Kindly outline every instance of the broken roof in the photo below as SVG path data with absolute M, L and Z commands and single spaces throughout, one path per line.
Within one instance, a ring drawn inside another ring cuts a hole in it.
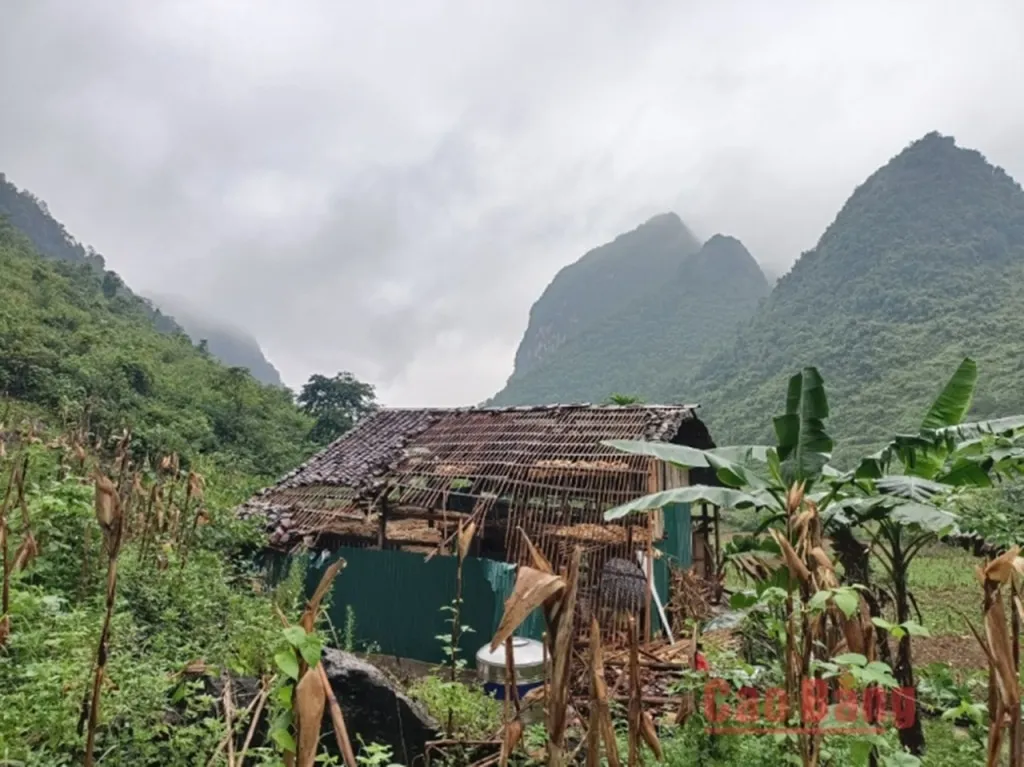
M 644 487 L 650 459 L 627 455 L 601 444 L 603 440 L 630 439 L 671 442 L 680 441 L 699 447 L 712 447 L 708 432 L 696 415 L 696 405 L 554 405 L 502 408 L 413 409 L 382 408 L 245 505 L 249 510 L 291 507 L 300 519 L 299 527 L 310 532 L 328 529 L 327 518 L 357 507 L 376 496 L 386 486 L 403 488 L 401 503 L 426 507 L 436 506 L 441 493 L 449 491 L 454 480 L 473 485 L 473 494 L 484 491 L 499 495 L 517 486 L 559 488 L 572 493 L 586 493 L 589 484 L 580 475 L 599 476 L 606 493 L 626 497 Z

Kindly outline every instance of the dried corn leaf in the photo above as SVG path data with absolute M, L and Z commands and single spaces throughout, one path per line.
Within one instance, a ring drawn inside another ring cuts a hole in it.
M 654 754 L 658 761 L 664 761 L 664 756 L 653 719 L 647 711 L 642 711 L 640 721 L 640 734 L 643 740 Z
M 204 481 L 202 476 L 195 472 L 190 472 L 188 478 L 188 493 L 191 498 L 203 500 Z
M 997 592 L 993 601 L 985 615 L 985 631 L 991 653 L 1001 700 L 1004 706 L 1011 709 L 1019 703 L 1019 691 L 1018 678 L 1014 666 L 1011 642 L 1001 595 Z
M 991 561 L 985 566 L 983 571 L 985 579 L 1001 584 L 1006 583 L 1015 572 L 1014 563 L 1018 556 L 1020 548 L 1015 546 L 1013 547 Z
M 460 525 L 458 536 L 458 551 L 459 557 L 463 559 L 468 555 L 469 549 L 476 531 L 476 522 L 472 520 L 464 525 Z
M 996 700 L 997 711 L 990 718 L 987 745 L 986 767 L 999 767 L 1002 747 L 1003 729 L 1004 724 L 1003 719 L 1003 706 Z
M 783 553 L 783 557 L 791 575 L 802 583 L 809 583 L 811 578 L 811 573 L 783 534 L 774 529 L 770 532 Z
M 553 622 L 554 635 L 552 645 L 552 681 L 549 692 L 550 698 L 548 708 L 549 720 L 548 724 L 549 742 L 563 747 L 566 728 L 568 723 L 568 711 L 570 692 L 570 674 L 572 658 L 572 646 L 574 638 L 573 619 L 575 612 L 579 571 L 582 554 L 582 548 L 578 546 L 573 550 L 564 584 L 564 592 L 558 601 L 560 610 L 557 621 Z
M 792 525 L 793 532 L 799 536 L 803 536 L 814 517 L 814 511 L 806 510 L 796 516 Z
M 523 732 L 523 723 L 519 718 L 515 718 L 505 724 L 502 731 L 502 740 L 499 761 L 500 767 L 506 767 L 509 759 L 515 748 L 521 740 Z
M 566 581 L 558 576 L 525 566 L 520 566 L 518 572 L 513 592 L 506 601 L 502 619 L 490 645 L 492 652 L 503 644 L 515 631 L 533 610 L 545 603 L 548 599 L 561 593 L 566 587 Z
M 619 767 L 620 763 L 615 728 L 611 717 L 605 673 L 605 665 L 600 626 L 596 618 L 592 618 L 590 634 L 590 674 L 591 696 L 590 728 L 588 732 L 588 765 L 593 759 L 595 764 L 600 764 L 600 741 L 604 742 L 608 767 Z
M 317 674 L 307 671 L 295 687 L 295 709 L 298 736 L 296 758 L 296 767 L 313 767 L 319 740 L 322 719 L 326 703 L 326 694 Z
M 548 574 L 554 574 L 554 569 L 546 557 L 537 549 L 521 526 L 519 531 L 523 538 L 528 550 L 535 569 Z
M 830 571 L 834 570 L 833 564 L 824 550 L 820 546 L 816 546 L 811 549 L 810 554 L 819 567 Z
M 869 629 L 865 629 L 859 614 L 855 614 L 848 619 L 841 611 L 836 610 L 840 621 L 847 648 L 849 652 L 861 654 L 867 656 L 868 637 L 872 637 L 874 632 Z
M 676 715 L 675 722 L 678 725 L 684 725 L 696 711 L 695 695 L 691 692 L 683 692 L 679 708 Z
M 119 499 L 113 482 L 107 476 L 97 475 L 95 482 L 95 513 L 98 522 L 105 531 L 109 531 L 120 516 Z
M 307 633 L 311 633 L 314 628 L 315 620 L 320 608 L 321 603 L 338 573 L 346 566 L 346 561 L 339 557 L 325 571 L 315 591 L 308 602 L 300 622 Z
M 17 572 L 26 569 L 38 555 L 38 546 L 30 530 L 26 534 L 16 553 L 11 568 L 12 572 Z

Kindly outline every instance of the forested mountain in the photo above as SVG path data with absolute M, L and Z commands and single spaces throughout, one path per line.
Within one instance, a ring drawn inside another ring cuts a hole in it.
M 209 318 L 200 310 L 176 296 L 151 296 L 151 300 L 172 318 L 196 344 L 206 341 L 206 350 L 216 358 L 232 366 L 245 367 L 258 381 L 275 386 L 284 386 L 279 372 L 264 355 L 257 340 L 244 330 Z
M 842 455 L 852 455 L 870 448 L 894 429 L 916 429 L 915 419 L 964 356 L 976 358 L 981 373 L 973 414 L 980 417 L 1024 411 L 1024 192 L 1014 180 L 975 151 L 957 147 L 953 138 L 932 133 L 910 145 L 858 187 L 812 251 L 803 254 L 749 321 L 743 323 L 734 340 L 704 362 L 693 375 L 682 375 L 662 395 L 667 399 L 699 400 L 719 443 L 763 439 L 767 415 L 781 408 L 786 378 L 803 365 L 818 365 L 828 387 L 832 414 L 830 429 L 840 438 Z M 608 357 L 612 361 L 620 350 L 610 347 Z
M 104 277 L 106 290 L 116 290 L 123 296 L 135 300 L 138 306 L 149 314 L 155 326 L 163 332 L 185 332 L 196 344 L 205 339 L 210 352 L 227 365 L 247 368 L 258 380 L 278 386 L 282 385 L 278 373 L 265 357 L 255 340 L 251 336 L 207 319 L 195 311 L 190 312 L 187 317 L 172 317 L 166 306 L 162 311 L 150 302 L 135 296 L 114 272 L 106 271 L 104 258 L 90 247 L 84 247 L 52 216 L 45 203 L 27 190 L 20 190 L 0 172 L 0 218 L 4 218 L 29 239 L 37 252 L 47 258 L 88 264 Z
M 649 292 L 653 286 L 675 275 L 684 257 L 699 250 L 701 244 L 673 212 L 654 217 L 634 230 L 588 252 L 577 261 L 561 270 L 531 309 L 528 327 L 516 355 L 512 386 L 516 375 L 526 373 L 547 358 L 567 340 L 588 330 L 598 321 L 614 315 Z
M 603 401 L 614 391 L 653 399 L 697 362 L 705 349 L 725 338 L 738 321 L 750 315 L 770 287 L 748 250 L 737 239 L 716 234 L 701 247 L 675 214 L 665 214 L 583 257 L 580 261 L 563 270 L 531 310 L 530 324 L 519 350 L 516 368 L 507 385 L 491 402 L 502 405 L 558 402 Z M 546 352 L 540 340 L 548 340 L 558 353 Z M 622 294 L 616 294 L 616 285 L 626 285 Z
M 177 451 L 185 458 L 201 453 L 220 457 L 241 472 L 275 475 L 294 466 L 309 450 L 308 436 L 313 420 L 300 412 L 286 389 L 261 385 L 245 369 L 226 367 L 193 345 L 183 333 L 157 331 L 147 306 L 133 294 L 119 289 L 109 275 L 80 259 L 42 259 L 26 236 L 0 218 L 0 398 L 29 404 L 48 414 L 51 423 L 73 428 L 83 423 L 100 436 L 119 434 L 124 427 L 132 428 L 134 448 L 155 456 Z

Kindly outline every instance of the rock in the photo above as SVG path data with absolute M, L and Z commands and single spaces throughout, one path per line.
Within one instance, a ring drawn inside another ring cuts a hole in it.
M 368 744 L 375 742 L 391 746 L 394 762 L 410 766 L 423 763 L 426 742 L 441 737 L 439 726 L 420 704 L 411 699 L 379 668 L 347 652 L 330 648 L 323 651 L 322 663 L 335 695 L 342 709 L 349 735 L 355 749 L 359 748 L 357 734 Z M 325 732 L 332 733 L 329 714 L 325 713 L 324 722 Z M 334 745 L 333 733 L 322 741 Z

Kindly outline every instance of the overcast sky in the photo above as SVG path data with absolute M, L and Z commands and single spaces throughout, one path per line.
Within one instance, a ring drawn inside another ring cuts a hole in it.
M 703 238 L 720 231 L 740 237 L 760 262 L 783 268 L 812 245 L 857 184 L 910 141 L 933 129 L 950 134 L 1024 180 L 1024 4 L 1018 0 L 910 1 L 730 0 L 406 0 L 376 3 L 339 0 L 0 0 L 0 170 L 41 197 L 79 240 L 93 245 L 136 291 L 183 294 L 210 314 L 248 328 L 293 388 L 313 373 L 347 369 L 376 384 L 385 404 L 471 404 L 492 395 L 506 380 L 532 303 L 561 266 L 657 212 L 673 209 Z

